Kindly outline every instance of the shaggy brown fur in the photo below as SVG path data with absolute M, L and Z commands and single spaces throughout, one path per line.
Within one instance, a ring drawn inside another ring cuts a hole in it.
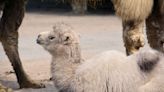
M 123 38 L 124 44 L 126 48 L 126 51 L 127 55 L 133 54 L 134 53 L 139 50 L 139 48 L 144 46 L 144 35 L 143 30 L 144 22 L 130 21 L 123 21 Z
M 112 0 L 116 11 L 116 14 L 122 18 L 122 20 L 126 21 L 129 20 L 141 20 L 141 21 L 146 19 L 149 15 L 151 12 L 153 5 L 153 0 Z

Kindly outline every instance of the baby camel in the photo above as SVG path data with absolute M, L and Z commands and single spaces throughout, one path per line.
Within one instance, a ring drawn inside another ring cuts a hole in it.
M 39 34 L 37 41 L 37 43 L 43 46 L 45 50 L 47 50 L 52 56 L 51 70 L 55 86 L 58 88 L 59 92 L 164 92 L 164 80 L 163 82 L 164 74 L 164 61 L 163 54 L 159 52 L 152 50 L 144 51 L 140 51 L 137 53 L 133 55 L 129 56 L 127 56 L 120 52 L 114 51 L 108 51 L 98 55 L 84 62 L 82 61 L 78 36 L 73 30 L 73 28 L 66 24 L 62 23 L 57 23 L 54 27 L 53 31 L 44 32 Z

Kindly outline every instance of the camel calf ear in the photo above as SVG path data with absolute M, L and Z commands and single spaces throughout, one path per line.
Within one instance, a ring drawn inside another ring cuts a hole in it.
M 152 50 L 148 50 L 150 51 L 143 51 L 138 53 L 137 56 L 137 62 L 139 67 L 141 71 L 146 72 L 151 72 L 155 67 L 159 61 L 160 60 L 160 56 L 159 52 Z
M 64 34 L 63 34 L 61 38 L 62 42 L 64 45 L 75 44 L 79 44 L 79 39 L 78 35 L 72 32 L 68 32 Z
M 71 35 L 70 34 L 66 34 L 64 35 L 63 35 L 61 39 L 63 44 L 66 45 L 68 45 L 72 43 L 73 41 L 73 39 Z

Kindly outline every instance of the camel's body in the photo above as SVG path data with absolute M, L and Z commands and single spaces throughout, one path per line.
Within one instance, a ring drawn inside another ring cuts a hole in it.
M 123 53 L 115 51 L 107 51 L 92 58 L 88 60 L 84 63 L 79 66 L 76 70 L 75 77 L 76 75 L 75 79 L 72 84 L 71 82 L 71 87 L 73 88 L 74 92 L 163 92 L 164 90 L 164 83 L 163 79 L 164 75 L 163 70 L 164 72 L 164 59 L 159 62 L 157 60 L 158 64 L 156 66 L 151 69 L 147 71 L 140 69 L 140 68 L 137 63 L 138 59 L 140 59 L 140 57 L 139 57 L 135 54 L 130 57 L 125 56 Z M 139 53 L 140 56 L 146 58 L 144 57 L 145 53 L 149 53 L 147 54 L 150 55 L 152 54 L 148 51 L 143 53 Z M 55 74 L 55 72 L 52 73 Z
M 56 25 L 55 26 L 53 31 L 50 31 L 41 33 L 38 37 L 37 42 L 44 47 L 44 49 L 48 51 L 52 56 L 51 70 L 52 74 L 52 78 L 56 87 L 58 88 L 59 92 L 164 92 L 164 83 L 163 79 L 164 75 L 164 59 L 163 54 L 160 53 L 153 50 L 150 50 L 138 53 L 128 57 L 124 54 L 120 52 L 114 51 L 108 51 L 98 55 L 90 59 L 83 62 L 81 58 L 81 54 L 80 49 L 78 36 L 72 31 L 73 29 L 69 26 L 65 24 L 61 23 L 60 23 Z
M 144 21 L 146 23 L 147 35 L 148 41 L 151 47 L 158 50 L 163 51 L 164 51 L 163 47 L 164 43 L 164 0 L 112 0 L 115 7 L 115 8 L 117 15 L 121 17 L 123 25 L 123 36 L 124 42 L 126 49 L 126 51 L 128 55 L 133 53 L 137 51 L 138 49 L 144 45 L 143 32 Z M 23 69 L 20 58 L 19 59 L 18 44 L 18 29 L 23 19 L 24 13 L 25 3 L 24 5 L 24 0 L 0 0 L 0 5 L 5 5 L 3 10 L 3 14 L 0 23 L 0 42 L 1 42 L 8 57 L 16 73 L 17 78 L 21 88 L 26 87 L 40 87 L 40 85 L 36 85 L 38 84 L 32 82 L 27 76 Z

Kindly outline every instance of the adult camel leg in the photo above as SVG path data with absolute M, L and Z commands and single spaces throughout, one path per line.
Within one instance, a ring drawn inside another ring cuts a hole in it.
M 148 17 L 152 10 L 152 8 L 154 1 L 152 0 L 111 0 L 113 3 L 115 9 L 116 15 L 120 17 L 121 18 L 123 22 L 122 21 L 123 27 L 123 37 L 124 43 L 126 50 L 127 55 L 134 54 L 132 53 L 136 52 L 139 48 L 144 46 L 144 39 L 143 28 L 145 20 Z
M 144 35 L 143 31 L 144 21 L 140 22 L 141 21 L 123 21 L 123 33 L 124 47 L 125 45 L 127 55 L 133 54 L 134 53 L 139 50 L 139 48 L 144 46 Z
M 157 50 L 164 52 L 164 0 L 155 0 L 154 3 L 153 11 L 151 15 L 150 15 L 146 21 L 147 32 L 145 33 L 147 33 L 148 43 L 151 45 L 149 46 Z
M 159 36 L 158 35 L 159 29 L 160 29 L 158 24 L 156 23 L 158 23 L 156 18 L 154 14 L 153 14 L 151 15 L 150 15 L 148 19 L 146 21 L 146 29 L 147 27 L 146 31 L 148 42 L 150 46 L 151 47 L 155 49 L 159 50 L 159 40 L 158 42 Z
M 22 21 L 24 16 L 25 7 L 24 0 L 6 0 L 5 5 L 3 12 L 3 13 L 0 24 L 0 39 L 2 43 L 4 49 L 14 69 L 16 74 L 17 80 L 20 86 L 20 88 L 31 88 L 29 87 L 35 88 L 39 88 L 44 86 L 42 84 L 38 84 L 31 80 L 24 71 L 23 67 L 22 66 L 21 61 L 19 57 L 18 48 L 18 29 L 21 24 Z

